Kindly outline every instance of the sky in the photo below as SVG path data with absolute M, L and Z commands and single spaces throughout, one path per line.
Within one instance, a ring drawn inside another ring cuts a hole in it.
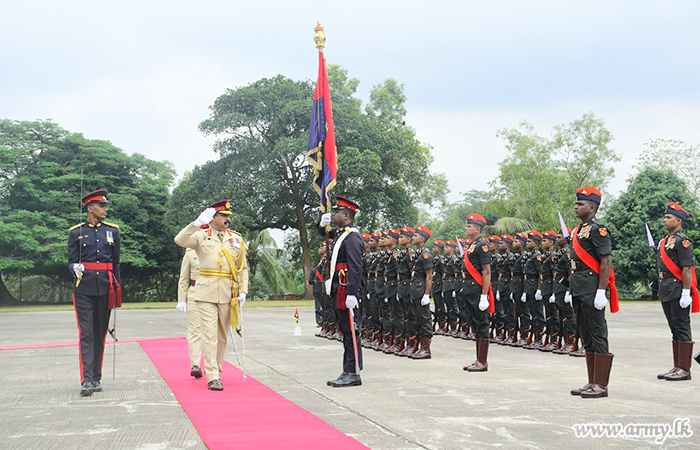
M 692 1 L 439 1 L 386 0 L 342 2 L 270 1 L 123 1 L 119 2 L 0 0 L 0 119 L 23 120 L 50 119 L 69 131 L 83 133 L 87 138 L 107 140 L 127 152 L 173 162 L 178 176 L 218 156 L 210 149 L 214 138 L 198 132 L 198 124 L 209 116 L 209 105 L 227 90 L 280 74 L 296 79 L 316 79 L 317 57 L 312 31 L 319 20 L 327 35 L 325 54 L 329 63 L 339 64 L 361 82 L 357 95 L 367 102 L 369 89 L 391 76 L 405 86 L 407 123 L 415 129 L 419 140 L 433 147 L 433 171 L 447 174 L 451 202 L 461 199 L 460 193 L 475 189 L 485 190 L 498 173 L 498 165 L 507 155 L 504 141 L 496 136 L 499 129 L 517 127 L 523 120 L 532 123 L 539 135 L 549 136 L 554 126 L 569 123 L 590 111 L 603 120 L 615 139 L 611 145 L 622 157 L 607 191 L 614 196 L 624 190 L 637 156 L 649 139 L 678 139 L 692 145 L 700 145 L 700 26 L 700 3 Z

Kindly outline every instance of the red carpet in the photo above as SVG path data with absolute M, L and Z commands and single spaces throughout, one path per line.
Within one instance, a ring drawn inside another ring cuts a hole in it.
M 46 348 L 68 346 L 77 346 L 79 342 L 75 341 L 69 342 L 47 343 L 32 344 L 18 345 L 0 346 L 0 350 L 16 350 L 20 349 L 41 348 Z M 159 338 L 147 338 L 125 339 L 120 339 L 117 343 L 138 342 L 150 340 L 173 339 L 173 338 Z M 112 344 L 113 340 L 109 339 L 105 341 L 106 345 Z M 181 339 L 184 339 L 184 337 L 177 337 Z
M 250 376 L 244 381 L 240 370 L 224 361 L 222 381 L 225 391 L 215 392 L 207 390 L 206 377 L 196 380 L 189 376 L 189 359 L 186 339 L 181 338 L 139 342 L 169 386 L 210 450 L 231 449 L 277 450 L 282 449 L 325 450 L 368 449 L 363 444 L 339 431 L 312 414 L 294 404 Z

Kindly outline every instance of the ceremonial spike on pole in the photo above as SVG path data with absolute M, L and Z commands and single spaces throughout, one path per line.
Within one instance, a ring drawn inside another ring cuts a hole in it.
M 646 230 L 648 241 L 650 247 L 654 248 L 656 247 L 652 235 L 648 226 L 649 225 L 645 223 Z
M 294 332 L 294 336 L 302 336 L 302 331 L 300 325 L 299 310 L 298 306 L 295 311 L 294 316 L 296 322 L 296 326 Z
M 456 235 L 456 241 L 458 245 L 460 252 L 460 256 L 463 256 L 464 254 L 464 250 L 461 244 L 460 240 Z
M 569 233 L 564 221 L 564 220 L 560 212 L 558 212 L 558 215 L 562 232 L 562 234 L 564 237 L 568 237 L 569 235 Z

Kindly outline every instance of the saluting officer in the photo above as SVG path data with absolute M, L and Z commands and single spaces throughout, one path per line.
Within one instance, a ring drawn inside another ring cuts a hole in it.
M 248 269 L 245 257 L 245 244 L 241 235 L 228 229 L 230 223 L 231 207 L 228 198 L 211 205 L 194 221 L 181 230 L 174 239 L 179 246 L 195 250 L 200 264 L 200 272 L 194 289 L 194 299 L 200 312 L 202 328 L 202 340 L 204 351 L 204 362 L 208 389 L 214 391 L 223 391 L 221 380 L 222 366 L 227 344 L 227 337 L 231 324 L 231 309 L 242 307 L 246 299 L 248 287 Z M 200 229 L 201 225 L 209 223 L 208 230 Z
M 361 342 L 357 342 L 357 362 L 353 346 L 353 333 L 360 341 L 359 333 L 355 332 L 361 325 L 361 319 L 358 298 L 361 286 L 362 257 L 364 245 L 362 236 L 354 224 L 355 213 L 359 208 L 358 204 L 344 197 L 336 196 L 337 203 L 332 214 L 328 213 L 322 215 L 318 230 L 320 234 L 325 235 L 324 227 L 332 221 L 338 227 L 330 229 L 329 236 L 334 239 L 332 249 L 332 260 L 329 277 L 331 284 L 330 294 L 336 316 L 336 320 L 342 333 L 344 350 L 343 361 L 343 371 L 338 378 L 327 382 L 328 386 L 339 387 L 358 386 L 362 384 L 361 378 L 355 367 L 362 369 L 362 353 Z M 353 310 L 353 323 L 351 323 L 349 310 Z
M 601 192 L 592 187 L 578 189 L 575 207 L 575 215 L 582 221 L 572 233 L 570 286 L 573 298 L 573 303 L 583 344 L 585 349 L 588 374 L 588 383 L 581 388 L 572 390 L 571 395 L 579 395 L 585 398 L 608 397 L 608 385 L 613 356 L 608 350 L 608 332 L 605 317 L 605 308 L 608 302 L 606 295 L 606 288 L 611 280 L 612 267 L 611 260 L 611 239 L 606 226 L 595 217 L 602 198 Z M 610 283 L 612 294 L 614 287 L 614 282 Z M 612 310 L 616 311 L 617 305 L 613 304 Z M 611 295 L 612 300 L 616 300 L 615 296 Z
M 465 229 L 466 234 L 472 241 L 471 245 L 465 249 L 464 262 L 467 273 L 464 284 L 465 303 L 470 312 L 476 344 L 476 360 L 470 365 L 463 367 L 464 371 L 475 372 L 482 372 L 488 370 L 487 360 L 489 344 L 489 332 L 488 311 L 490 304 L 489 297 L 493 295 L 491 291 L 491 263 L 492 257 L 486 241 L 481 235 L 483 228 L 486 224 L 486 220 L 482 215 L 473 213 L 467 216 L 467 223 Z
M 81 396 L 90 396 L 94 392 L 102 392 L 101 381 L 104 347 L 111 309 L 121 306 L 120 243 L 119 226 L 103 221 L 108 213 L 107 190 L 98 190 L 84 196 L 81 200 L 87 207 L 87 221 L 74 226 L 70 230 L 68 241 L 68 261 L 69 269 L 75 276 L 73 287 L 73 300 L 76 313 L 80 337 L 79 346 L 81 378 Z
M 697 283 L 693 261 L 693 246 L 691 240 L 682 230 L 683 223 L 688 217 L 688 213 L 678 203 L 669 203 L 663 221 L 664 227 L 668 234 L 659 244 L 658 248 L 659 290 L 659 296 L 663 310 L 672 334 L 672 343 L 674 366 L 670 371 L 658 375 L 657 378 L 672 381 L 691 380 L 692 351 L 693 347 L 690 316 L 690 306 L 693 301 L 691 297 L 691 290 L 697 301 Z

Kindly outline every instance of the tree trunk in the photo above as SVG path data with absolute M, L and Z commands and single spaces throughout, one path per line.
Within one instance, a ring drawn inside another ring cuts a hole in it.
M 5 284 L 1 272 L 0 274 L 0 305 L 11 305 L 19 303 L 14 296 L 10 293 Z

